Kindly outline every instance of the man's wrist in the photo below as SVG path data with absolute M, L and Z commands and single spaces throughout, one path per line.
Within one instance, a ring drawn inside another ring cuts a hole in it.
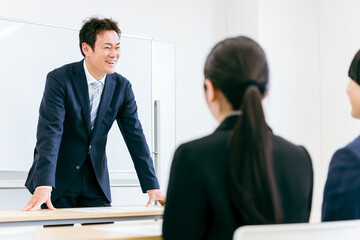
M 50 186 L 38 186 L 38 188 L 37 186 L 35 190 L 39 188 L 46 188 L 51 190 L 52 192 L 52 187 Z
M 159 189 L 150 189 L 145 192 L 147 192 L 155 190 L 161 190 Z

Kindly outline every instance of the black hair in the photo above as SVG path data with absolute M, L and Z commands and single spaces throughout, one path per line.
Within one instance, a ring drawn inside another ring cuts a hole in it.
M 360 49 L 355 55 L 352 61 L 348 72 L 348 76 L 358 84 L 360 85 L 360 53 Z
M 96 40 L 98 35 L 103 33 L 105 31 L 110 31 L 112 30 L 116 32 L 119 36 L 120 38 L 121 32 L 121 31 L 118 26 L 118 23 L 114 20 L 110 18 L 106 18 L 100 19 L 96 17 L 92 17 L 87 20 L 84 23 L 79 33 L 79 43 L 81 52 L 83 56 L 85 56 L 82 50 L 82 43 L 86 43 L 90 46 L 93 51 L 94 49 Z
M 241 220 L 246 224 L 282 223 L 282 210 L 275 181 L 272 152 L 271 130 L 266 123 L 261 102 L 262 98 L 267 91 L 269 79 L 269 72 L 267 60 L 263 49 L 254 41 L 247 37 L 241 36 L 223 40 L 214 46 L 207 58 L 204 69 L 205 78 L 211 81 L 215 89 L 221 91 L 230 103 L 234 110 L 240 110 L 241 114 L 230 136 L 228 174 L 231 200 L 234 208 Z

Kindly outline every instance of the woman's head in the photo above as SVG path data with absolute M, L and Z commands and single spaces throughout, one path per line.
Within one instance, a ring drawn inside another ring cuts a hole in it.
M 352 108 L 352 113 L 351 113 L 354 118 L 360 118 L 360 50 L 359 50 L 354 57 L 351 64 L 348 73 L 349 78 L 350 76 L 350 80 L 347 88 L 347 92 Z
M 269 72 L 267 60 L 263 49 L 254 41 L 248 37 L 240 36 L 241 37 L 229 38 L 224 40 L 215 45 L 207 57 L 204 69 L 205 78 L 211 82 L 214 88 L 222 93 L 226 98 L 230 104 L 233 110 L 239 110 L 242 104 L 245 91 L 249 86 L 253 86 L 259 89 L 261 95 L 266 94 L 269 78 Z
M 274 175 L 272 156 L 272 143 L 270 131 L 265 121 L 264 113 L 262 108 L 261 101 L 267 90 L 269 79 L 269 69 L 264 51 L 255 41 L 246 37 L 237 37 L 223 40 L 214 46 L 206 60 L 204 71 L 205 77 L 205 95 L 211 111 L 216 118 L 214 106 L 218 106 L 218 112 L 241 110 L 241 115 L 231 132 L 228 153 L 229 159 L 228 170 L 230 193 L 233 204 L 237 213 L 245 224 L 278 223 L 282 221 L 282 211 Z
M 206 97 L 211 111 L 216 118 L 214 106 L 219 106 L 217 112 L 241 110 L 241 115 L 231 132 L 228 151 L 228 174 L 231 199 L 237 213 L 245 224 L 276 223 L 281 222 L 282 213 L 274 175 L 272 157 L 272 142 L 269 128 L 265 121 L 261 101 L 267 90 L 269 78 L 269 69 L 264 51 L 257 43 L 249 38 L 241 36 L 224 40 L 215 45 L 207 58 L 204 70 L 205 78 Z

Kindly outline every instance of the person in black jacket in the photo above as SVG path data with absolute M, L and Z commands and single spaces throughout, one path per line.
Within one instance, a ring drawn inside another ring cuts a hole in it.
M 242 36 L 223 40 L 214 46 L 207 58 L 204 69 L 205 79 L 204 87 L 206 100 L 211 113 L 220 124 L 213 134 L 181 145 L 176 151 L 173 160 L 167 194 L 163 226 L 163 239 L 232 239 L 233 233 L 238 226 L 253 224 L 262 224 L 308 222 L 311 208 L 313 181 L 313 171 L 310 156 L 304 147 L 295 145 L 278 136 L 274 135 L 266 123 L 261 103 L 262 99 L 266 96 L 269 82 L 269 72 L 266 57 L 263 50 L 256 42 L 249 38 Z

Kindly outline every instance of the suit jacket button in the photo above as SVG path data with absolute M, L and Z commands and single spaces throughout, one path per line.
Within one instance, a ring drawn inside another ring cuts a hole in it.
M 80 166 L 78 165 L 76 165 L 76 169 L 79 170 L 80 168 Z

